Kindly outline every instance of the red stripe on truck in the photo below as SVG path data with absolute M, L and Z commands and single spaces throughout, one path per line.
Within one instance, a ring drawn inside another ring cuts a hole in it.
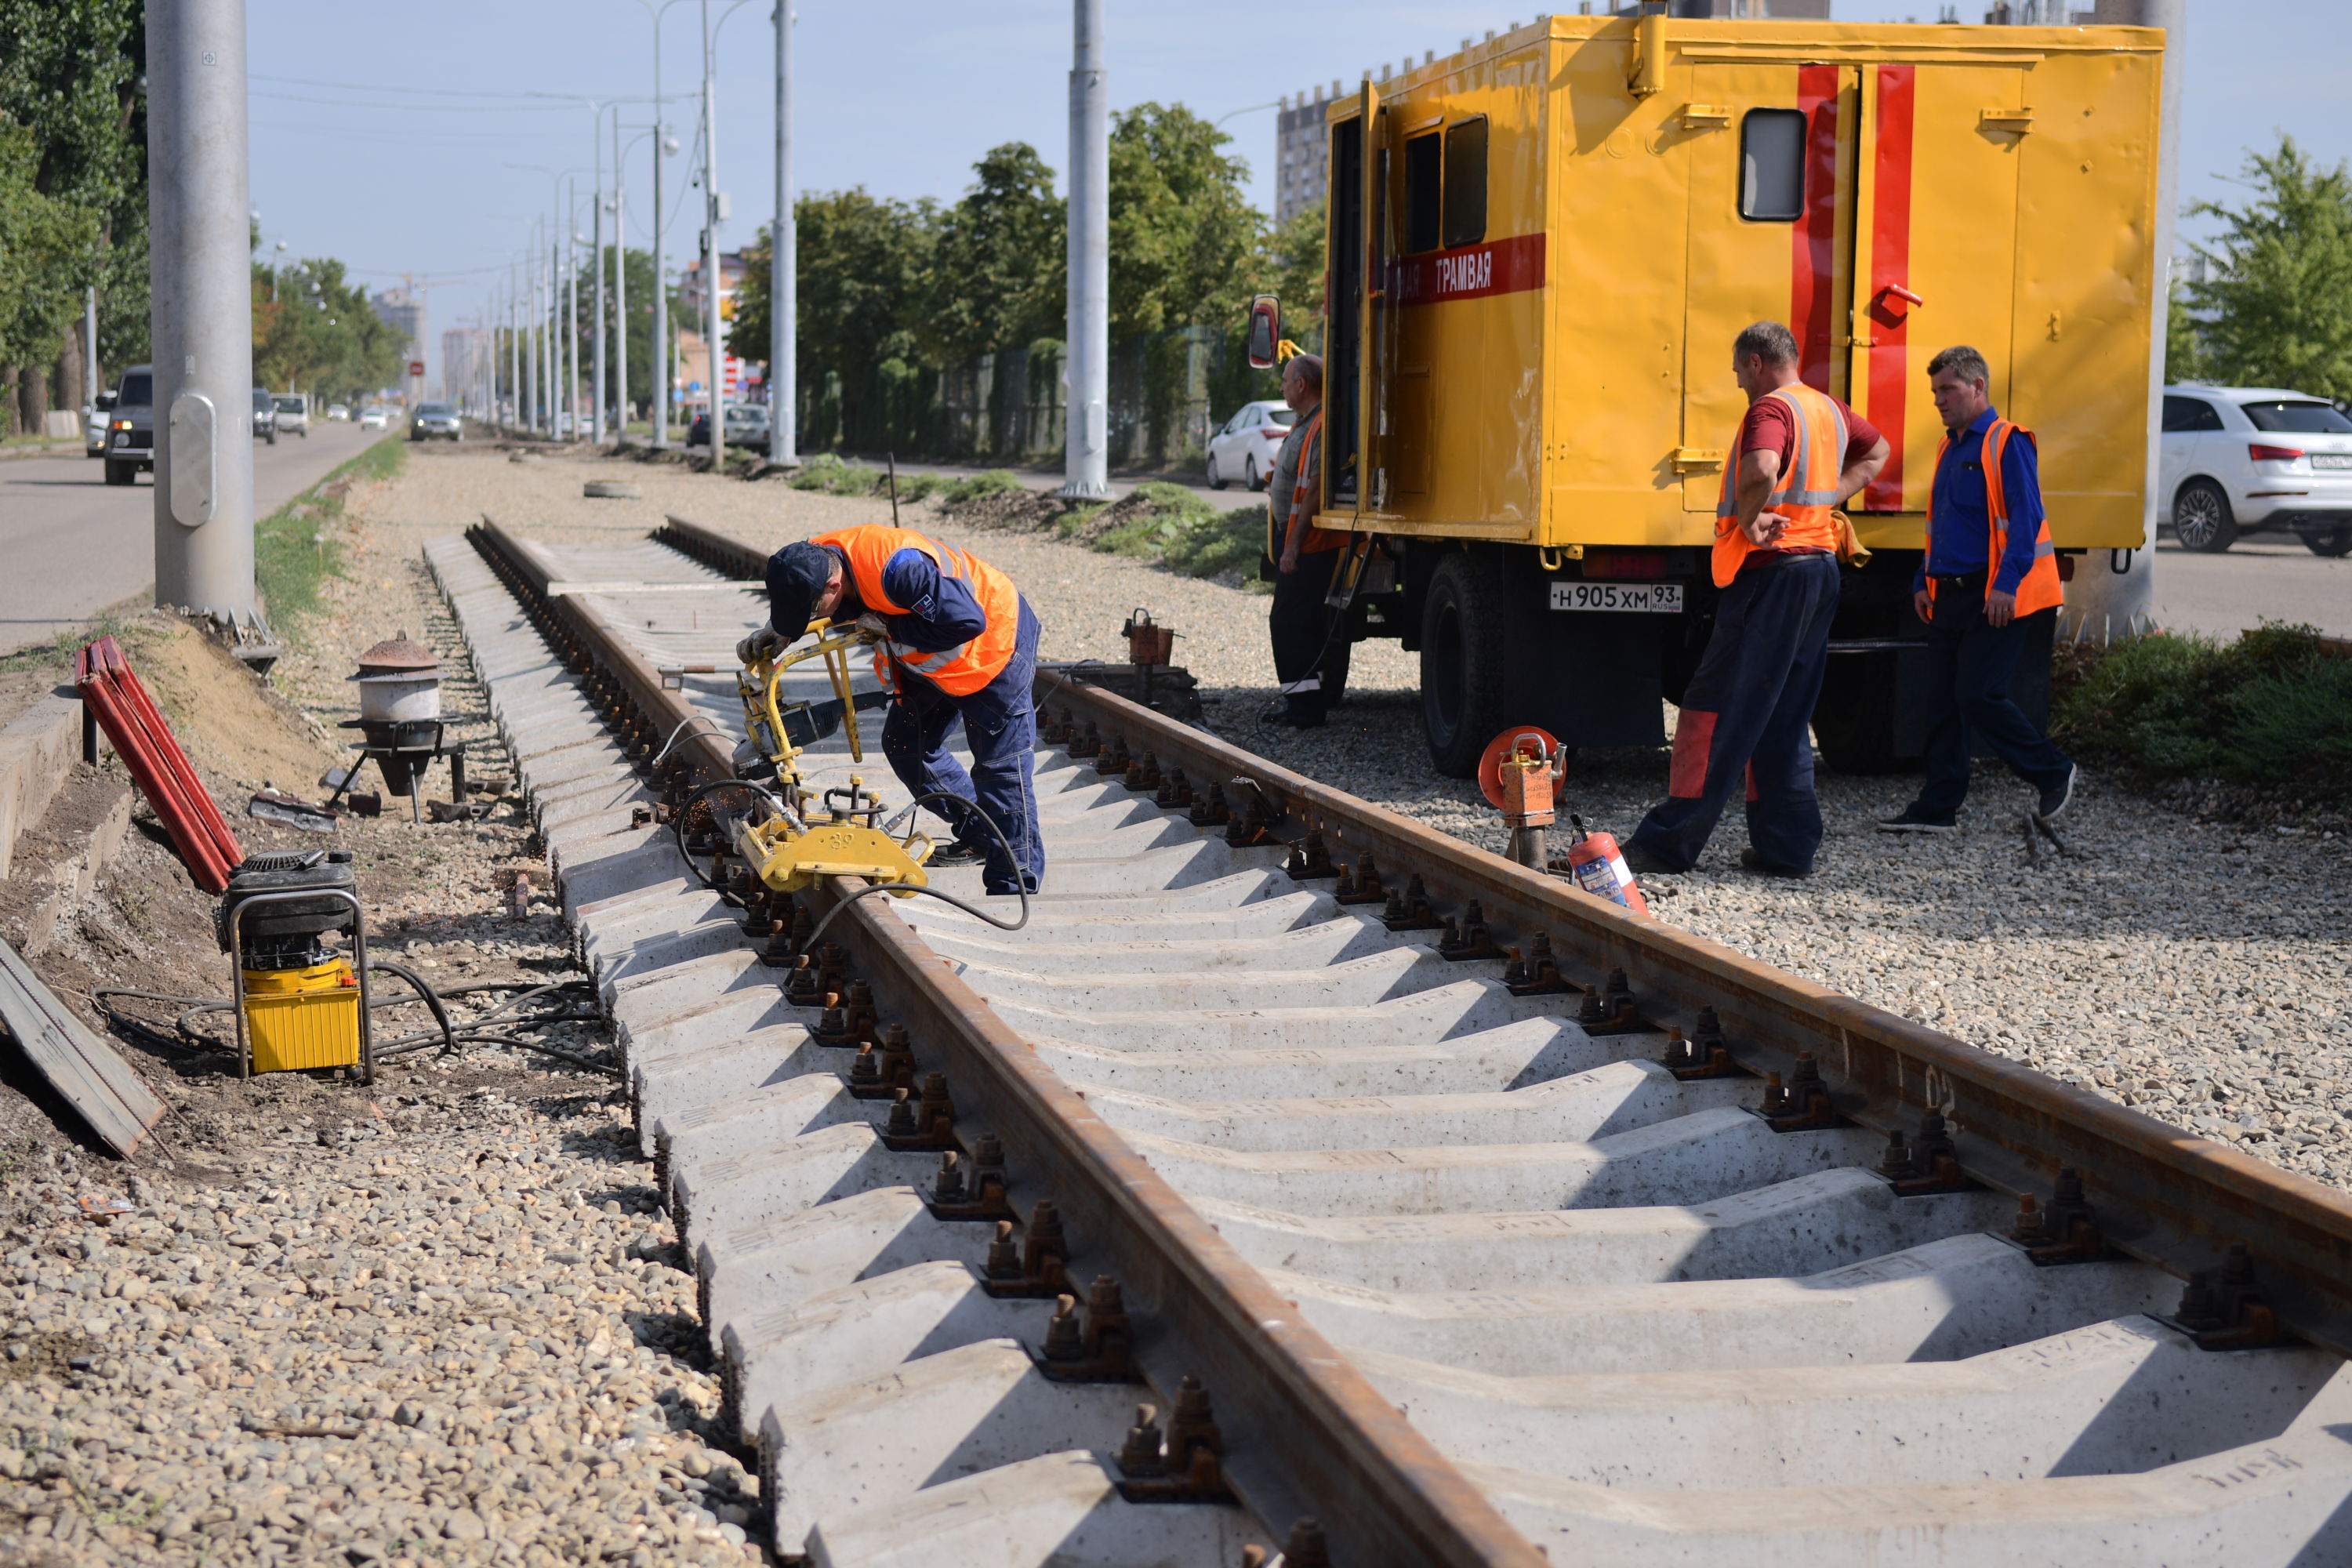
M 1391 267 L 1390 299 L 1393 306 L 1403 307 L 1488 297 L 1541 288 L 1544 282 L 1545 235 L 1538 232 L 1448 250 L 1399 258 Z
M 1799 343 L 1801 381 L 1825 393 L 1829 391 L 1835 297 L 1834 258 L 1837 201 L 1838 102 L 1841 69 L 1833 65 L 1808 65 L 1800 68 L 1799 107 L 1808 122 L 1803 206 L 1792 233 L 1792 297 L 1790 325 Z
M 1911 302 L 1888 291 L 1894 286 L 1909 286 L 1916 67 L 1886 64 L 1876 68 L 1877 134 L 1874 158 L 1874 207 L 1871 280 L 1876 289 L 1867 311 L 1874 344 L 1869 355 L 1867 417 L 1882 432 L 1890 447 L 1889 461 L 1864 494 L 1864 505 L 1875 510 L 1902 510 L 1908 369 L 1906 339 Z

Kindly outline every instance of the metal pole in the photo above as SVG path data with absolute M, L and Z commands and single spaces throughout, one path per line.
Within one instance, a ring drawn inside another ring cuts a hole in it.
M 614 132 L 614 344 L 616 379 L 614 398 L 617 424 L 616 441 L 626 444 L 629 404 L 625 265 L 626 245 L 625 190 L 625 183 L 620 135 L 621 128 L 616 112 Z M 659 105 L 654 109 L 658 121 Z
M 2153 231 L 2152 318 L 2140 548 L 2129 554 L 2126 570 L 2116 573 L 2121 552 L 2093 551 L 2077 559 L 2075 579 L 2067 585 L 2061 626 L 2063 636 L 2130 636 L 2152 622 L 2155 532 L 2159 506 L 2162 391 L 2165 382 L 2169 291 L 2179 195 L 2179 142 L 2188 0 L 2127 0 L 2126 19 L 2141 26 L 2165 28 L 2157 204 Z
M 725 397 L 719 295 L 723 271 L 718 229 L 720 210 L 716 143 L 715 73 L 709 18 L 709 0 L 701 0 L 700 7 L 703 33 L 704 178 L 703 283 L 711 464 L 713 472 L 723 472 L 725 448 L 723 425 Z
M 649 346 L 649 380 L 652 385 L 652 445 L 657 451 L 667 447 L 669 403 L 672 389 L 667 350 L 668 332 L 665 246 L 666 212 L 663 178 L 664 160 L 659 13 L 654 16 L 655 128 L 652 149 L 653 182 L 652 260 L 653 289 L 651 332 Z
M 1068 248 L 1065 496 L 1087 497 L 1108 496 L 1108 84 L 1104 56 L 1102 0 L 1074 0 L 1074 58 L 1069 79 L 1070 152 Z
M 244 0 L 179 0 L 152 6 L 148 20 L 151 312 L 155 418 L 154 557 L 156 601 L 249 621 L 255 605 L 250 388 L 253 384 L 247 163 L 246 13 Z
M 86 289 L 84 333 L 85 339 L 85 374 L 86 395 L 91 406 L 95 409 L 98 394 L 100 390 L 99 384 L 100 366 L 97 342 L 98 330 L 97 300 L 94 285 Z
M 796 225 L 792 165 L 793 0 L 776 0 L 775 197 L 771 236 L 769 405 L 770 461 L 778 464 L 796 464 Z
M 579 437 L 581 389 L 581 325 L 578 282 L 578 237 L 576 228 L 576 195 L 567 179 L 563 244 L 567 266 L 565 283 L 565 340 L 568 355 L 567 405 L 571 416 L 573 439 Z
M 595 270 L 593 301 L 592 440 L 600 447 L 605 438 L 606 356 L 606 300 L 604 226 L 603 143 L 592 134 L 596 160 L 593 201 L 592 237 L 592 261 Z

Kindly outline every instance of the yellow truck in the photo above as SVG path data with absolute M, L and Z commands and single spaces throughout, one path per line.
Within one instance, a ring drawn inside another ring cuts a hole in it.
M 1324 526 L 1378 536 L 1340 637 L 1398 637 L 1421 655 L 1424 723 L 1433 761 L 1458 776 L 1507 724 L 1543 724 L 1570 747 L 1654 744 L 1707 639 L 1716 595 L 1706 564 L 1726 452 L 1746 406 L 1730 368 L 1733 335 L 1762 318 L 1793 329 L 1806 382 L 1844 399 L 1889 437 L 1892 460 L 1853 510 L 1870 563 L 1848 570 L 1815 734 L 1831 766 L 1870 772 L 1917 756 L 1921 628 L 1908 605 L 1941 432 L 1925 369 L 1937 348 L 1971 343 L 1990 360 L 1996 405 L 2037 434 L 2048 510 L 2063 569 L 2100 570 L 2143 541 L 2162 33 L 2152 29 L 1674 19 L 1654 0 L 1637 16 L 1552 16 L 1337 103 L 1329 112 Z M 2047 628 L 2021 689 L 2047 678 Z

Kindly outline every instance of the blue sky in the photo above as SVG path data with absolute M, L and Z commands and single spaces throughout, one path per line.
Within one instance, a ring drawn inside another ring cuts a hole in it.
M 483 310 L 493 279 L 524 243 L 531 217 L 552 211 L 549 176 L 505 164 L 587 168 L 593 155 L 589 109 L 529 93 L 650 98 L 654 30 L 644 0 L 408 0 L 396 7 L 248 0 L 253 191 L 268 243 L 286 242 L 288 256 L 339 256 L 379 287 L 407 272 L 430 282 L 431 336 Z M 1071 9 L 1065 0 L 998 0 L 985 6 L 930 0 L 798 0 L 797 177 L 803 190 L 861 184 L 880 195 L 953 198 L 967 185 L 971 161 L 992 144 L 1028 140 L 1059 170 L 1065 162 Z M 1257 200 L 1269 206 L 1275 99 L 1432 50 L 1538 14 L 1534 7 L 1437 0 L 1412 5 L 1332 0 L 1106 2 L 1112 104 L 1177 100 L 1224 124 L 1253 167 Z M 2181 163 L 2185 197 L 2227 197 L 2244 150 L 2286 131 L 2328 162 L 2352 158 L 2352 121 L 2340 110 L 2352 54 L 2352 6 L 2336 0 L 2191 0 Z M 772 205 L 771 0 L 747 0 L 719 26 L 719 184 L 734 200 L 727 244 L 749 240 Z M 698 78 L 698 0 L 677 0 L 662 25 L 664 89 L 688 94 Z M 1841 21 L 1933 18 L 1939 0 L 1834 0 Z M 646 145 L 629 157 L 634 245 L 644 246 L 649 191 Z M 689 151 L 670 162 L 675 198 L 690 157 L 696 106 L 683 100 L 667 110 Z M 670 228 L 672 258 L 692 241 L 689 222 Z M 624 123 L 644 124 L 647 105 L 621 108 Z M 1963 0 L 1963 15 L 1981 15 L 1986 0 Z

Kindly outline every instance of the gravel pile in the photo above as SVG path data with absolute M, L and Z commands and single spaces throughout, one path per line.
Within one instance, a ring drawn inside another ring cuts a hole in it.
M 45 1154 L 14 1175 L 0 1284 L 12 1297 L 0 1358 L 0 1561 L 77 1563 L 705 1563 L 742 1562 L 757 1481 L 699 1439 L 718 1399 L 715 1380 L 667 1351 L 693 1352 L 693 1284 L 642 1181 L 645 1168 L 599 1090 L 474 1087 L 481 1064 L 462 1061 L 401 1075 L 374 1116 L 284 1138 L 236 1178 L 131 1175 L 110 1163 Z
M 2210 826 L 2086 777 L 2065 830 L 2074 857 L 2028 866 L 2018 830 L 2029 792 L 1989 763 L 1958 835 L 1924 840 L 1876 834 L 1872 824 L 1906 803 L 1915 781 L 1820 775 L 1828 835 L 1815 877 L 1800 884 L 1757 879 L 1736 869 L 1742 836 L 1735 809 L 1696 872 L 1646 884 L 1661 919 L 2337 1186 L 2352 1187 L 2352 841 L 2331 832 Z M 1433 775 L 1419 729 L 1416 658 L 1387 640 L 1356 647 L 1348 701 L 1325 731 L 1303 733 L 1256 725 L 1273 684 L 1264 596 L 1033 535 L 943 525 L 929 504 L 905 509 L 906 521 L 980 552 L 1014 575 L 1044 621 L 1046 659 L 1123 658 L 1118 624 L 1135 605 L 1178 629 L 1177 658 L 1200 679 L 1213 728 L 1252 750 L 1475 842 L 1500 848 L 1500 825 L 1470 784 Z M 586 460 L 531 465 L 420 462 L 386 501 L 405 528 L 445 531 L 483 510 L 551 537 L 584 537 L 656 527 L 666 510 L 770 545 L 859 521 L 887 520 L 887 502 L 816 495 L 645 467 L 645 502 L 582 502 L 580 481 L 617 467 Z M 1664 792 L 1664 752 L 1584 752 L 1569 779 L 1567 805 L 1623 837 Z

